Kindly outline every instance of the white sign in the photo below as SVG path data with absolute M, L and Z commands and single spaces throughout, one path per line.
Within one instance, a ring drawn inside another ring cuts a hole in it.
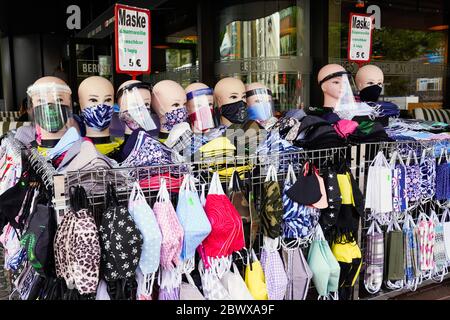
M 355 14 L 351 13 L 350 16 L 349 30 L 348 45 L 348 60 L 359 63 L 365 63 L 370 62 L 372 50 L 372 39 L 373 21 L 371 17 L 367 15 L 361 14 Z
M 126 73 L 134 76 L 146 73 L 150 73 L 151 60 L 150 49 L 151 36 L 150 23 L 150 12 L 149 10 L 126 6 L 117 4 L 115 8 L 115 27 L 116 49 L 116 69 L 117 73 Z

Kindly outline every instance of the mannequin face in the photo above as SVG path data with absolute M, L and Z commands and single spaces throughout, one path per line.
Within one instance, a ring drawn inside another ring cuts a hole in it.
M 324 107 L 335 108 L 336 104 L 341 96 L 343 88 L 343 81 L 342 77 L 336 77 L 326 81 L 321 84 L 321 88 L 323 92 L 324 96 Z M 318 81 L 319 83 L 328 76 L 337 72 L 345 72 L 345 70 L 342 66 L 335 64 L 330 64 L 323 67 L 320 71 L 318 77 Z
M 187 99 L 187 109 L 192 129 L 194 133 L 203 133 L 214 127 L 213 113 L 214 111 L 214 98 L 212 94 L 206 94 L 202 95 L 196 96 L 191 99 Z M 208 86 L 202 83 L 193 83 L 185 89 L 187 95 L 189 95 L 199 91 L 200 90 L 206 90 L 210 89 Z
M 129 91 L 128 92 L 138 93 L 136 94 L 123 94 L 118 100 L 118 104 L 120 108 L 120 111 L 128 111 L 129 106 L 133 106 L 137 104 L 143 103 L 147 107 L 150 109 L 152 100 L 151 99 L 151 93 L 149 90 L 142 88 L 137 88 Z M 140 81 L 132 80 L 124 83 L 120 86 L 118 91 L 123 88 L 131 84 L 140 83 Z
M 220 111 L 222 115 L 221 118 L 221 124 L 228 127 L 233 124 L 235 120 L 230 120 L 232 115 L 233 116 L 236 114 L 241 114 L 240 118 L 247 118 L 247 115 L 244 115 L 246 107 L 246 92 L 244 83 L 241 80 L 233 78 L 224 78 L 217 83 L 214 90 L 214 96 Z M 237 103 L 240 102 L 244 103 L 244 106 L 242 106 L 242 110 L 234 110 L 230 112 L 228 111 L 230 114 L 225 117 L 224 114 L 224 106 Z
M 168 134 L 174 125 L 182 122 L 186 122 L 187 118 L 186 103 L 186 94 L 183 88 L 176 82 L 169 80 L 165 80 L 156 84 L 153 89 L 152 102 L 152 106 L 154 110 L 158 115 L 160 119 L 161 127 L 160 131 Z
M 214 94 L 219 107 L 219 108 L 225 105 L 237 102 L 242 101 L 246 102 L 246 93 L 245 86 L 241 80 L 233 78 L 224 78 L 218 82 L 214 90 Z
M 201 83 L 196 83 L 189 85 L 185 90 L 187 95 L 188 94 L 198 90 L 204 89 L 208 89 L 210 88 L 206 85 Z M 206 96 L 207 98 L 209 107 L 213 108 L 214 106 L 214 99 L 213 95 L 208 95 Z M 187 108 L 189 112 L 195 108 L 194 100 L 190 100 L 188 101 L 187 102 Z
M 273 101 L 273 99 L 271 95 L 267 94 L 263 96 L 259 95 L 254 95 L 247 97 L 246 98 L 247 105 L 250 106 L 258 103 L 269 102 Z M 253 90 L 260 89 L 266 90 L 269 89 L 265 86 L 259 83 L 253 83 L 251 84 L 246 86 L 246 92 Z
M 87 136 L 92 138 L 101 137 L 109 137 L 109 126 L 111 122 L 112 114 L 112 108 L 114 104 L 114 89 L 112 84 L 106 79 L 102 77 L 90 77 L 83 81 L 80 85 L 78 92 L 79 100 L 83 118 L 86 124 Z M 98 131 L 91 126 L 100 125 Z M 96 117 L 91 117 L 92 113 L 96 113 Z
M 62 128 L 56 132 L 50 132 L 37 123 L 36 124 L 36 130 L 41 141 L 52 140 L 59 141 L 70 126 L 72 122 L 71 113 L 72 102 L 70 89 L 64 81 L 58 78 L 52 77 L 43 77 L 35 82 L 31 88 L 42 88 L 40 89 L 29 89 L 30 91 L 29 97 L 35 116 L 35 122 L 38 113 L 37 108 L 46 105 L 54 105 L 65 106 L 63 110 L 67 111 L 66 117 L 67 117 L 66 121 Z M 60 115 L 60 119 L 64 121 L 64 117 L 61 117 L 60 111 L 54 111 L 57 113 L 53 113 L 53 116 L 46 111 L 46 116 L 54 118 L 55 114 Z
M 329 80 L 322 84 L 322 90 L 325 94 L 330 96 L 333 98 L 337 99 L 341 96 L 342 90 L 342 79 L 341 77 L 337 77 Z
M 80 85 L 78 92 L 80 106 L 82 111 L 83 110 L 88 107 L 103 104 L 110 106 L 114 106 L 114 89 L 111 83 L 106 79 L 102 77 L 90 77 L 83 81 Z
M 382 87 L 384 83 L 384 75 L 381 69 L 378 67 L 374 65 L 367 65 L 363 67 L 357 72 L 357 73 L 355 78 L 357 86 L 360 91 L 368 87 L 375 85 Z
M 144 122 L 148 124 L 147 125 L 151 122 L 153 124 L 148 127 L 154 127 L 153 120 L 151 120 L 150 111 L 151 107 L 152 99 L 150 90 L 146 88 L 142 88 L 136 87 L 132 88 L 129 86 L 142 84 L 141 82 L 136 80 L 132 80 L 124 83 L 119 87 L 118 92 L 119 92 L 124 88 L 131 88 L 129 89 L 125 89 L 118 99 L 118 104 L 120 108 L 120 114 L 127 113 L 131 109 L 135 110 L 141 107 L 145 108 L 148 110 L 143 109 L 138 113 L 142 112 L 143 119 L 148 119 Z M 125 127 L 125 134 L 131 136 L 132 130 L 127 124 Z M 136 127 L 143 127 L 135 124 Z M 132 129 L 135 130 L 136 128 Z

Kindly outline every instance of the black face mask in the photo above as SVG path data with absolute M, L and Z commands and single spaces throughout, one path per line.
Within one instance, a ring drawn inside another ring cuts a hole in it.
M 368 87 L 367 87 L 360 91 L 360 97 L 361 101 L 366 102 L 377 102 L 380 96 L 383 88 L 378 85 L 373 85 Z
M 235 124 L 241 124 L 245 123 L 248 117 L 247 107 L 246 103 L 241 100 L 237 102 L 225 105 L 222 106 L 221 111 L 221 115 L 227 119 L 231 122 Z

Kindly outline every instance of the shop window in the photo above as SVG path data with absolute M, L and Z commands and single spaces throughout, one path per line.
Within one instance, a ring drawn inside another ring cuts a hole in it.
M 301 106 L 309 102 L 309 77 L 310 73 L 309 50 L 309 1 L 252 1 L 226 5 L 220 12 L 218 21 L 218 38 L 216 50 L 217 63 L 215 69 L 217 80 L 227 76 L 239 77 L 244 83 L 259 82 L 269 87 L 274 95 L 275 106 L 278 112 Z
M 376 64 L 385 72 L 385 87 L 384 92 L 385 98 L 414 96 L 418 98 L 420 102 L 442 102 L 444 97 L 443 80 L 447 69 L 448 57 L 448 27 L 444 19 L 444 1 L 429 1 L 421 0 L 412 2 L 408 1 L 393 0 L 388 3 L 381 1 L 365 1 L 363 6 L 357 7 L 355 1 L 339 1 L 329 0 L 329 63 L 341 63 L 350 71 L 356 74 L 358 66 L 347 62 L 348 21 L 350 12 L 368 13 L 369 6 L 376 6 L 380 9 L 377 17 L 379 24 L 373 33 L 373 47 L 372 64 Z

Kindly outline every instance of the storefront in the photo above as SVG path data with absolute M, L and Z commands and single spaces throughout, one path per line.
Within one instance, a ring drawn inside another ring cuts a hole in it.
M 387 299 L 431 285 L 441 287 L 450 280 L 450 109 L 450 76 L 448 66 L 450 7 L 445 1 L 330 1 L 296 0 L 254 1 L 231 0 L 217 1 L 133 0 L 123 2 L 140 8 L 119 6 L 113 2 L 66 1 L 55 4 L 43 1 L 36 11 L 28 11 L 21 17 L 27 24 L 14 18 L 19 3 L 0 4 L 0 109 L 0 252 L 0 300 L 287 300 L 338 300 Z M 355 38 L 348 22 L 362 24 L 367 43 L 371 39 L 371 66 L 349 62 L 349 42 Z M 426 119 L 407 112 L 417 106 Z M 181 311 L 164 311 L 187 315 L 187 302 Z M 350 19 L 351 14 L 360 14 L 360 21 Z
M 153 9 L 152 20 L 152 74 L 144 79 L 154 83 L 162 79 L 173 79 L 185 86 L 196 81 L 202 81 L 211 86 L 219 79 L 225 76 L 236 76 L 247 82 L 259 81 L 269 86 L 274 94 L 277 110 L 281 111 L 306 105 L 321 105 L 321 92 L 316 84 L 316 75 L 321 66 L 327 63 L 340 63 L 355 75 L 359 66 L 347 62 L 348 17 L 350 12 L 375 13 L 376 27 L 374 34 L 372 62 L 382 68 L 386 77 L 386 85 L 383 92 L 384 97 L 406 109 L 407 102 L 436 103 L 446 105 L 445 101 L 448 90 L 448 7 L 445 1 L 421 1 L 411 4 L 407 1 L 364 1 L 331 1 L 281 0 L 277 1 L 222 1 L 217 4 L 199 1 L 195 4 L 185 5 L 175 1 L 133 1 L 137 5 Z M 68 30 L 66 25 L 70 15 L 64 12 L 70 6 L 62 3 L 56 9 L 61 17 L 58 22 L 39 31 L 39 37 L 30 29 L 22 28 L 18 32 L 15 21 L 9 21 L 9 32 L 5 26 L 2 49 L 3 65 L 2 97 L 7 110 L 15 110 L 23 97 L 26 83 L 40 75 L 51 74 L 63 69 L 71 85 L 76 86 L 87 76 L 95 74 L 111 78 L 117 87 L 125 78 L 116 74 L 110 63 L 114 61 L 113 26 L 113 5 L 102 3 L 89 8 L 81 2 L 80 11 L 82 19 L 79 30 Z M 30 65 L 9 62 L 22 61 L 27 52 L 40 52 Z M 15 77 L 8 77 L 11 72 Z

